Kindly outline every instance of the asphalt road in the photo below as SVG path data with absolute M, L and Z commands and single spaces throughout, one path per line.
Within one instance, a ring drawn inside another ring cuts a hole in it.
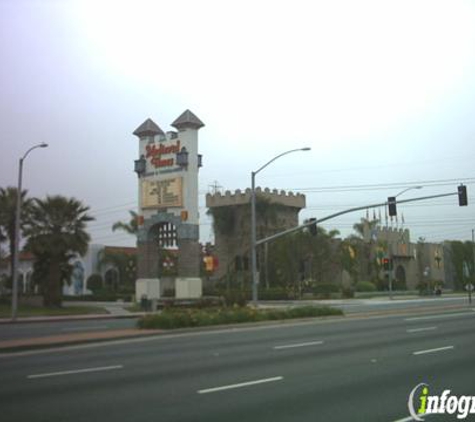
M 405 420 L 409 414 L 407 406 L 408 397 L 412 389 L 421 382 L 428 383 L 433 394 L 449 388 L 453 394 L 475 396 L 473 357 L 475 313 L 471 308 L 442 314 L 382 316 L 367 319 L 351 318 L 249 328 L 236 328 L 209 332 L 165 335 L 146 338 L 72 347 L 53 351 L 32 351 L 13 356 L 0 356 L 0 397 L 2 421 L 217 421 L 388 421 Z M 426 420 L 458 420 L 445 416 Z
M 363 300 L 359 302 L 348 300 L 342 302 L 333 306 L 340 308 L 347 314 L 359 313 L 376 312 L 399 311 L 406 310 L 410 311 L 415 310 L 424 311 L 428 311 L 443 307 L 464 307 L 469 306 L 468 298 L 464 295 L 459 296 L 427 297 L 406 299 L 403 297 L 399 297 L 389 301 L 388 298 Z
M 440 298 L 430 298 L 406 299 L 400 298 L 390 301 L 386 298 L 363 300 L 310 301 L 294 301 L 260 302 L 265 306 L 300 306 L 304 304 L 327 305 L 342 309 L 346 315 L 380 312 L 425 311 L 435 311 L 440 308 L 460 307 L 462 309 L 468 306 L 467 298 L 463 296 L 448 296 Z M 126 318 L 122 316 L 117 318 L 76 320 L 66 321 L 55 321 L 11 323 L 0 324 L 0 340 L 6 340 L 37 337 L 43 337 L 62 334 L 113 330 L 131 328 L 136 326 L 137 318 Z

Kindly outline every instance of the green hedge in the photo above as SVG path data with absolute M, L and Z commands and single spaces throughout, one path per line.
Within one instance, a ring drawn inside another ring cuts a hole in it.
M 367 281 L 358 281 L 355 286 L 355 290 L 358 292 L 375 292 L 377 289 L 376 285 L 374 283 Z
M 340 287 L 337 285 L 333 283 L 316 283 L 314 289 L 314 293 L 317 298 L 323 299 L 327 299 L 331 298 L 333 293 L 337 293 L 340 291 Z
M 128 302 L 132 301 L 133 294 L 125 293 L 103 292 L 99 292 L 91 295 L 75 296 L 63 296 L 63 301 L 106 301 L 110 302 L 114 301 L 123 300 L 124 302 Z
M 169 329 L 191 327 L 197 327 L 228 324 L 274 320 L 279 320 L 337 315 L 344 314 L 341 310 L 328 307 L 305 306 L 285 309 L 257 310 L 253 308 L 244 307 L 209 309 L 175 309 L 165 310 L 159 314 L 147 315 L 138 320 L 138 324 L 139 328 L 153 329 Z

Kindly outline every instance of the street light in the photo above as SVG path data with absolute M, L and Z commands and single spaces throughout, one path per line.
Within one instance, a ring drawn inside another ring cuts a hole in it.
M 276 156 L 270 160 L 256 171 L 251 172 L 251 260 L 252 282 L 252 298 L 253 304 L 257 306 L 258 296 L 257 264 L 256 247 L 256 206 L 255 183 L 255 177 L 258 173 L 269 165 L 276 160 L 283 156 L 294 152 L 301 151 L 308 151 L 312 148 L 306 147 L 286 151 Z
M 393 197 L 395 198 L 399 197 L 401 195 L 410 190 L 418 189 L 422 189 L 424 187 L 422 186 L 414 186 L 407 188 L 403 190 Z
M 13 279 L 12 284 L 12 321 L 15 321 L 17 316 L 18 300 L 18 277 L 19 255 L 20 231 L 20 219 L 22 202 L 21 198 L 22 184 L 23 162 L 31 151 L 37 148 L 45 148 L 49 145 L 45 143 L 42 143 L 29 148 L 19 161 L 19 170 L 18 181 L 16 209 L 14 233 Z
M 424 187 L 422 186 L 413 186 L 405 189 L 400 192 L 394 196 L 388 198 L 388 204 L 390 216 L 396 215 L 396 198 L 400 196 L 406 192 L 410 190 L 421 189 Z M 389 292 L 389 296 L 391 300 L 393 299 L 392 288 L 392 273 L 393 269 L 392 256 L 392 244 L 389 240 L 389 231 L 388 234 L 388 249 L 389 267 L 388 276 Z M 394 214 L 391 213 L 394 212 Z

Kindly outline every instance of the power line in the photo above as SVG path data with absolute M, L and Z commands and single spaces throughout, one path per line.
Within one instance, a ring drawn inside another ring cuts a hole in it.
M 440 186 L 447 186 L 456 183 L 472 184 L 475 183 L 475 178 L 458 178 L 456 179 L 426 180 L 418 181 L 386 183 L 372 184 L 350 185 L 324 186 L 320 187 L 298 188 L 290 188 L 286 190 L 289 190 L 303 193 L 342 192 L 372 190 L 380 190 L 401 188 L 401 189 L 414 186 L 429 186 L 433 187 Z

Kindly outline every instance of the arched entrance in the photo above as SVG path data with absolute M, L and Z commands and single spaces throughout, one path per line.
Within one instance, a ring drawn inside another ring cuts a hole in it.
M 405 290 L 407 289 L 406 282 L 406 273 L 405 269 L 402 265 L 398 265 L 396 268 L 395 275 L 395 282 L 394 286 L 393 286 L 395 290 Z
M 119 271 L 115 268 L 110 268 L 105 272 L 104 277 L 104 281 L 107 288 L 113 291 L 117 291 L 120 282 Z

